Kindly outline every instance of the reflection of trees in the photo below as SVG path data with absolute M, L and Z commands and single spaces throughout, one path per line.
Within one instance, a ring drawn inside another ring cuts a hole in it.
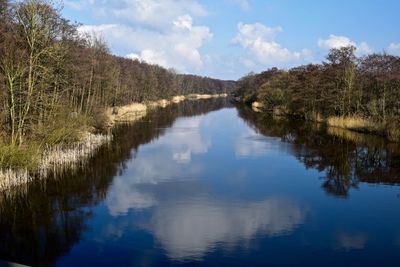
M 178 116 L 193 116 L 203 114 L 230 105 L 223 99 L 213 99 L 215 100 L 188 101 L 152 111 L 140 122 L 128 125 L 120 125 L 114 129 L 114 139 L 112 143 L 101 148 L 95 156 L 89 160 L 87 165 L 71 173 L 67 173 L 55 179 L 51 178 L 45 181 L 34 181 L 18 192 L 3 192 L 0 196 L 0 259 L 36 266 L 43 266 L 52 265 L 57 258 L 67 253 L 74 243 L 78 242 L 87 227 L 85 221 L 91 217 L 91 212 L 86 207 L 94 205 L 104 199 L 114 176 L 123 171 L 127 161 L 135 154 L 139 146 L 155 139 L 164 133 L 166 127 L 170 127 Z
M 245 107 L 239 107 L 239 115 L 249 126 L 253 128 L 259 133 L 267 136 L 278 137 L 283 141 L 292 144 L 290 151 L 308 168 L 314 168 L 325 173 L 324 181 L 322 186 L 327 193 L 337 196 L 346 197 L 350 188 L 356 188 L 359 182 L 394 184 L 400 184 L 400 145 L 388 144 L 385 139 L 347 131 L 334 128 L 327 129 L 325 125 L 296 120 L 292 120 L 281 118 L 277 118 L 264 114 L 258 114 Z

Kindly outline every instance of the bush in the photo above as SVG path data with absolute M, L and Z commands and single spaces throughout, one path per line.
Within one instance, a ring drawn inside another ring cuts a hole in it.
M 255 93 L 253 94 L 248 94 L 244 96 L 243 100 L 245 104 L 250 105 L 255 101 L 257 100 L 256 94 Z
M 35 134 L 34 138 L 41 141 L 41 145 L 64 145 L 73 143 L 79 141 L 84 133 L 88 131 L 89 127 L 89 120 L 86 116 L 73 112 L 60 112 L 60 113 L 47 122 L 40 126 L 39 126 L 33 131 Z
M 96 129 L 101 131 L 106 130 L 109 124 L 109 118 L 106 113 L 106 110 L 103 108 L 97 108 L 93 113 L 91 116 L 91 125 Z
M 263 104 L 267 110 L 272 110 L 276 107 L 281 106 L 285 106 L 286 102 L 286 96 L 283 90 L 282 90 L 278 88 L 265 88 L 264 86 L 264 90 L 261 92 L 259 96 L 260 100 Z

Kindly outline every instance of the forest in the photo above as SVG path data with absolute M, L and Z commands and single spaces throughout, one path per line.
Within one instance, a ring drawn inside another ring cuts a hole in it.
M 356 131 L 373 133 L 384 136 L 393 141 L 400 141 L 400 130 L 398 126 L 400 121 L 400 57 L 386 54 L 372 54 L 360 57 L 355 56 L 355 46 L 331 49 L 325 60 L 322 64 L 311 64 L 292 68 L 288 70 L 273 68 L 257 74 L 251 73 L 239 80 L 234 95 L 237 100 L 258 107 L 259 111 L 268 112 L 277 115 L 292 116 L 312 121 L 325 122 L 329 125 Z
M 235 81 L 225 81 L 192 75 L 179 74 L 173 70 L 139 61 L 113 55 L 102 38 L 90 35 L 86 36 L 78 31 L 78 24 L 72 23 L 61 16 L 62 8 L 46 0 L 30 0 L 18 1 L 0 0 L 0 168 L 22 165 L 26 167 L 32 159 L 32 155 L 39 155 L 45 146 L 71 143 L 77 141 L 82 133 L 88 129 L 95 129 L 102 124 L 102 111 L 107 107 L 124 105 L 134 102 L 144 102 L 170 98 L 176 95 L 226 93 L 232 91 L 235 85 Z

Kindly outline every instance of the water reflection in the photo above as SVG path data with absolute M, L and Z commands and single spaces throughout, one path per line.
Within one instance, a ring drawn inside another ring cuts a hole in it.
M 180 179 L 192 179 L 200 174 L 204 167 L 199 164 L 189 164 L 193 154 L 205 154 L 211 145 L 211 140 L 206 140 L 199 132 L 199 127 L 205 117 L 201 116 L 186 118 L 179 118 L 174 124 L 172 128 L 166 130 L 165 134 L 155 142 L 141 149 L 141 154 L 135 160 L 128 163 L 126 167 L 126 171 L 120 176 L 114 178 L 113 184 L 110 189 L 106 201 L 108 207 L 112 215 L 117 215 L 125 213 L 130 209 L 135 208 L 148 208 L 155 205 L 158 202 L 152 194 L 140 192 L 138 188 L 144 185 L 156 185 L 161 182 L 166 182 L 171 180 L 176 181 Z
M 308 168 L 312 168 L 325 173 L 324 174 L 322 186 L 326 193 L 334 196 L 346 198 L 349 194 L 349 190 L 357 188 L 360 182 L 373 183 L 396 184 L 400 184 L 400 147 L 398 144 L 388 143 L 385 139 L 374 136 L 351 132 L 346 130 L 334 128 L 327 128 L 323 124 L 318 124 L 281 118 L 274 118 L 270 116 L 257 114 L 250 109 L 244 107 L 239 109 L 239 116 L 252 128 L 258 133 L 270 137 L 275 137 L 282 141 L 292 145 L 287 147 L 294 156 Z
M 352 233 L 340 232 L 337 237 L 337 241 L 338 247 L 347 251 L 355 250 L 359 250 L 365 248 L 366 244 L 367 244 L 368 238 L 366 234 L 360 233 Z
M 200 135 L 199 131 L 200 125 L 205 118 L 201 116 L 196 117 L 188 118 L 181 118 L 177 120 L 172 129 L 167 132 L 164 136 L 160 138 L 159 143 L 166 146 L 171 149 L 172 155 L 174 160 L 179 163 L 190 163 L 192 154 L 202 154 L 207 153 L 208 149 L 211 145 L 211 140 L 204 140 L 204 137 Z
M 113 143 L 101 149 L 97 155 L 89 161 L 87 165 L 73 173 L 66 173 L 62 176 L 42 182 L 33 182 L 18 190 L 10 192 L 1 192 L 0 197 L 0 259 L 32 266 L 51 266 L 63 255 L 67 254 L 71 247 L 79 241 L 86 230 L 91 226 L 86 223 L 92 218 L 92 210 L 85 208 L 95 206 L 104 200 L 114 177 L 124 172 L 131 158 L 136 156 L 137 151 L 142 144 L 148 143 L 164 134 L 166 129 L 180 116 L 196 116 L 231 105 L 222 98 L 208 101 L 186 102 L 149 113 L 141 122 L 130 125 L 122 125 L 115 129 Z M 152 200 L 142 196 L 140 192 L 136 192 L 136 198 L 132 197 L 124 209 L 124 202 L 118 202 L 120 206 L 114 213 L 123 212 L 131 207 L 147 207 L 152 204 Z
M 235 146 L 235 155 L 238 157 L 256 157 L 261 156 L 266 154 L 272 150 L 272 145 L 277 142 L 274 142 L 265 137 L 258 135 L 254 130 L 249 128 L 247 132 L 243 133 L 237 140 Z
M 365 264 L 396 265 L 400 260 L 398 255 L 400 212 L 393 192 L 399 187 L 366 187 L 366 184 L 398 185 L 400 181 L 400 150 L 398 145 L 386 143 L 383 139 L 326 127 L 317 124 L 271 118 L 241 107 L 233 109 L 230 103 L 220 99 L 216 100 L 183 103 L 152 112 L 138 124 L 117 126 L 113 143 L 103 148 L 84 168 L 44 182 L 33 182 L 22 190 L 0 194 L 0 258 L 33 266 L 108 266 L 152 265 L 156 266 L 191 265 L 196 259 L 198 265 L 280 265 L 292 266 L 301 263 L 305 265 L 361 265 L 342 254 L 360 253 Z M 326 263 L 328 257 L 333 261 Z
M 270 236 L 287 234 L 297 225 L 303 221 L 305 214 L 305 210 L 300 208 L 296 203 L 285 199 L 271 198 L 263 201 L 248 203 L 227 203 L 205 199 L 182 203 L 174 203 L 171 205 L 161 205 L 156 209 L 152 218 L 149 228 L 166 250 L 169 257 L 175 260 L 200 260 L 207 252 L 211 252 L 217 246 L 221 246 L 227 249 L 247 242 L 258 235 L 264 236 L 265 235 Z
M 210 125 L 218 124 L 212 115 L 187 118 L 180 118 L 158 139 L 142 148 L 134 160 L 128 163 L 123 174 L 115 178 L 106 198 L 105 202 L 111 216 L 125 216 L 125 221 L 132 221 L 126 225 L 135 226 L 136 217 L 129 214 L 145 209 L 151 209 L 151 217 L 146 221 L 142 221 L 140 225 L 154 236 L 166 252 L 167 257 L 175 261 L 200 260 L 219 246 L 228 249 L 247 242 L 254 238 L 261 236 L 273 236 L 284 235 L 291 232 L 296 226 L 302 223 L 305 217 L 306 209 L 300 207 L 298 203 L 285 198 L 277 197 L 270 197 L 264 200 L 250 201 L 237 199 L 229 200 L 220 199 L 209 194 L 209 188 L 202 180 L 206 167 L 201 160 L 192 160 L 192 155 L 199 155 L 207 153 L 212 146 L 211 140 L 199 130 Z M 255 156 L 262 155 L 276 143 L 256 134 L 253 130 L 246 128 L 239 128 L 246 131 L 241 133 L 237 142 L 236 151 L 241 156 Z M 244 149 L 250 147 L 249 151 Z

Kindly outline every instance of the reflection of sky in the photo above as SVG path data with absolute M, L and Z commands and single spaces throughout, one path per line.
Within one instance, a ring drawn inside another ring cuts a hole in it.
M 150 229 L 166 250 L 169 257 L 175 260 L 195 259 L 199 259 L 216 246 L 222 243 L 224 247 L 231 247 L 238 244 L 242 241 L 247 241 L 253 238 L 257 235 L 281 235 L 292 231 L 295 226 L 303 221 L 304 215 L 304 210 L 300 209 L 295 203 L 285 200 L 272 198 L 257 202 L 237 204 L 232 204 L 210 200 L 205 200 L 193 202 L 184 202 L 179 204 L 160 206 L 154 213 L 151 220 Z
M 203 167 L 199 164 L 189 164 L 191 160 L 191 155 L 206 153 L 208 149 L 211 145 L 211 141 L 207 141 L 199 134 L 199 127 L 202 121 L 202 116 L 186 118 L 178 119 L 172 128 L 168 130 L 164 136 L 160 137 L 157 141 L 142 148 L 140 152 L 134 160 L 130 162 L 127 171 L 121 176 L 115 177 L 112 185 L 108 193 L 106 202 L 111 214 L 115 215 L 125 213 L 130 209 L 141 208 L 149 208 L 157 203 L 154 197 L 139 191 L 138 188 L 143 185 L 156 184 L 173 180 L 186 179 L 191 179 L 200 173 Z
M 249 128 L 247 132 L 243 133 L 237 140 L 235 146 L 235 155 L 239 157 L 254 157 L 261 156 L 266 154 L 272 150 L 272 142 L 267 140 L 266 138 L 259 135 L 254 132 L 254 130 Z
M 361 233 L 350 233 L 340 232 L 337 236 L 337 243 L 338 247 L 343 249 L 347 251 L 358 249 L 362 249 L 366 246 L 368 239 L 368 238 L 365 234 Z
M 190 163 L 192 154 L 200 154 L 207 153 L 208 149 L 211 145 L 211 142 L 200 135 L 199 129 L 202 122 L 203 124 L 204 116 L 196 116 L 198 117 L 185 118 L 181 118 L 176 121 L 173 128 L 168 130 L 166 134 L 158 140 L 158 144 L 164 146 L 168 147 L 171 151 L 172 157 L 176 162 L 181 163 Z
M 205 127 L 214 127 L 221 124 L 219 116 L 209 115 L 178 119 L 170 129 L 162 137 L 150 144 L 141 147 L 136 158 L 129 162 L 128 167 L 124 174 L 114 178 L 113 183 L 107 195 L 106 204 L 110 215 L 128 218 L 130 210 L 138 210 L 151 209 L 151 215 L 146 223 L 142 227 L 153 234 L 166 251 L 169 257 L 176 260 L 194 259 L 203 257 L 206 253 L 222 243 L 227 247 L 235 246 L 242 241 L 248 241 L 258 235 L 281 235 L 291 231 L 304 220 L 305 210 L 301 208 L 295 203 L 284 198 L 272 197 L 250 201 L 241 201 L 235 200 L 235 205 L 226 200 L 222 200 L 208 194 L 208 189 L 200 179 L 205 172 L 205 165 L 201 161 L 192 159 L 193 155 L 206 154 L 212 146 L 210 137 L 200 130 Z M 256 155 L 262 155 L 271 145 L 263 139 L 257 140 L 258 136 L 246 127 L 239 127 L 238 144 L 243 143 L 243 148 L 234 148 L 241 156 Z M 103 232 L 115 236 L 120 236 L 121 232 L 113 226 L 107 226 Z M 226 110 L 225 113 L 232 115 L 231 110 Z M 220 137 L 224 139 L 224 132 L 220 132 Z M 127 222 L 121 224 L 126 228 Z M 171 188 L 174 193 L 169 195 Z M 250 149 L 245 151 L 246 145 Z
M 128 162 L 123 173 L 113 179 L 105 201 L 93 210 L 93 219 L 87 223 L 91 229 L 69 255 L 63 266 L 72 266 L 75 261 L 81 262 L 87 259 L 108 266 L 113 264 L 103 263 L 105 259 L 120 259 L 126 266 L 143 264 L 143 266 L 177 265 L 177 261 L 203 260 L 199 265 L 214 265 L 216 260 L 223 265 L 278 265 L 295 266 L 300 254 L 303 265 L 342 266 L 352 265 L 353 261 L 343 255 L 354 253 L 361 255 L 365 265 L 388 259 L 387 255 L 392 255 L 394 261 L 399 259 L 400 238 L 399 228 L 400 216 L 398 201 L 398 188 L 365 184 L 361 183 L 347 200 L 328 197 L 321 188 L 321 172 L 306 166 L 297 160 L 290 146 L 274 138 L 260 136 L 238 117 L 236 109 L 224 109 L 201 116 L 177 119 L 173 126 L 165 131 L 164 135 L 150 143 L 140 146 L 135 157 Z

